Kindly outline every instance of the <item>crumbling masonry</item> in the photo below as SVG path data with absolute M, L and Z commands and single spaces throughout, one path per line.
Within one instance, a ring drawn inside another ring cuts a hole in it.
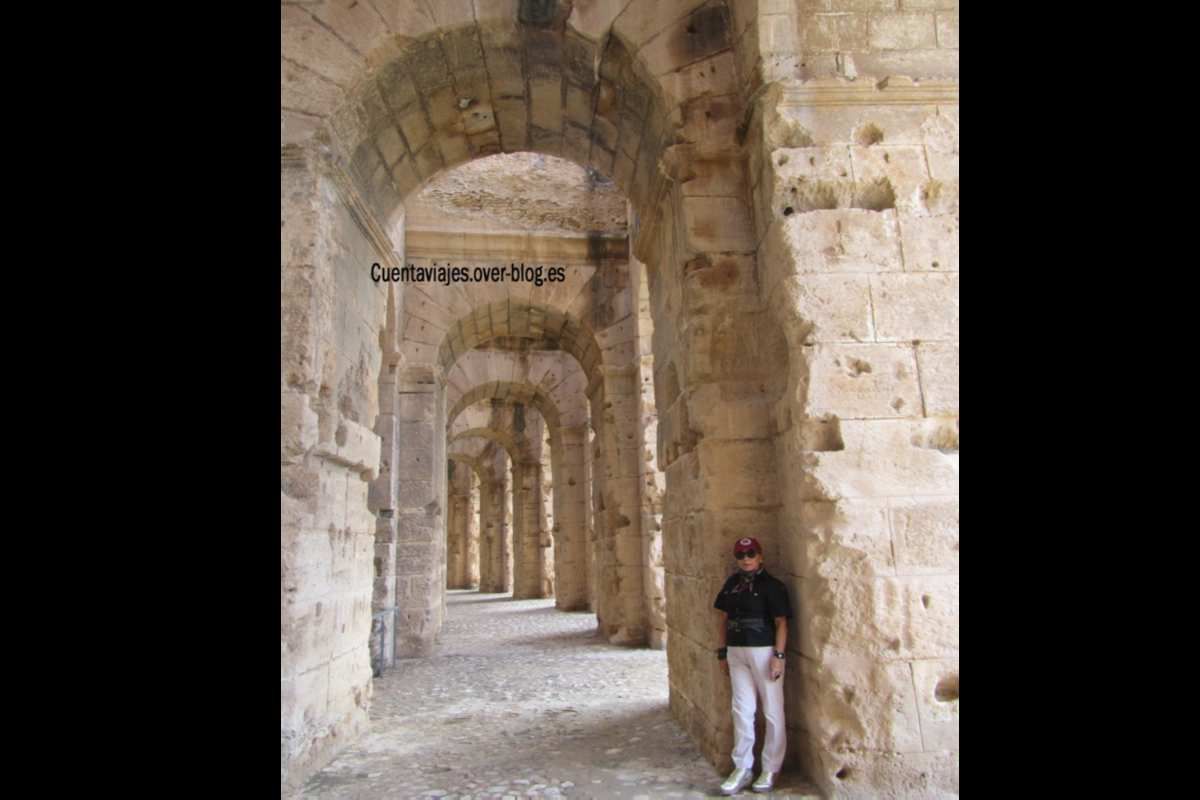
M 672 713 L 719 771 L 730 767 L 729 685 L 716 664 L 712 596 L 732 567 L 730 541 L 755 535 L 794 599 L 786 678 L 789 761 L 831 797 L 945 797 L 958 793 L 958 0 L 327 0 L 282 3 L 281 220 L 281 784 L 296 785 L 366 729 L 373 676 L 431 650 L 444 619 L 447 586 L 552 598 L 560 610 L 590 610 L 610 642 L 667 649 Z M 449 263 L 563 265 L 563 282 L 375 283 L 368 268 Z M 550 175 L 573 175 L 556 193 L 541 190 Z

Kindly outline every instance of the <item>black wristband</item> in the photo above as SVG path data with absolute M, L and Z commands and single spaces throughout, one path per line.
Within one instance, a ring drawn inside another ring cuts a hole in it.
M 774 657 L 782 660 L 786 658 L 786 654 L 782 651 L 774 651 Z
M 718 660 L 726 660 L 727 656 L 727 647 L 722 647 L 718 649 L 717 648 L 716 652 Z

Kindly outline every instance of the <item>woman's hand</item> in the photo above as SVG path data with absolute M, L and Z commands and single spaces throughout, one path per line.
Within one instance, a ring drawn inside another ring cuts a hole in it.
M 727 659 L 721 659 L 720 661 L 721 669 L 725 676 L 729 676 L 729 667 Z
M 785 664 L 785 660 L 772 657 L 771 660 L 770 671 L 771 679 L 772 681 L 780 679 L 784 672 Z

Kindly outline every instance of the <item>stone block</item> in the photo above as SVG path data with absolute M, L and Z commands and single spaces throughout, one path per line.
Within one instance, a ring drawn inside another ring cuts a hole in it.
M 849 420 L 839 423 L 843 448 L 839 450 L 806 453 L 801 443 L 793 439 L 786 442 L 786 458 L 807 458 L 809 464 L 806 472 L 816 491 L 826 499 L 920 495 L 956 495 L 958 490 L 958 456 L 920 445 L 918 438 L 922 432 L 921 422 L 905 420 Z
M 959 571 L 959 505 L 956 498 L 922 498 L 902 499 L 898 498 L 891 501 L 890 515 L 898 572 L 903 575 L 944 574 Z
M 863 800 L 884 797 L 904 798 L 914 800 L 938 800 L 959 796 L 959 760 L 957 752 L 934 753 L 839 753 L 822 755 L 824 771 L 817 780 L 827 786 L 835 787 L 836 797 Z
M 440 151 L 431 140 L 423 149 L 416 153 L 414 160 L 417 171 L 423 181 L 428 181 L 444 168 Z
M 958 339 L 958 274 L 941 275 L 930 273 L 917 274 L 893 274 L 872 276 L 871 280 L 876 336 L 879 341 L 954 340 Z
M 627 4 L 627 0 L 596 0 L 592 2 L 574 4 L 567 22 L 568 26 L 591 41 L 598 43 L 602 42 L 613 21 Z
M 562 125 L 563 106 L 562 91 L 562 82 L 561 78 L 550 79 L 538 78 L 529 81 L 531 103 L 530 120 L 533 126 L 553 132 L 560 132 Z
M 959 647 L 958 616 L 959 580 L 957 576 L 941 576 L 878 578 L 871 582 L 865 608 L 869 609 L 871 627 L 857 631 L 881 656 L 904 659 L 957 657 Z
M 871 15 L 870 20 L 869 46 L 873 49 L 882 50 L 909 50 L 936 47 L 935 21 L 933 13 L 899 13 L 879 13 Z
M 568 84 L 567 88 L 565 110 L 568 120 L 586 130 L 591 128 L 593 114 L 591 93 L 584 90 L 574 85 Z
M 857 209 L 836 209 L 794 214 L 774 226 L 766 243 L 779 258 L 790 257 L 795 266 L 794 271 L 801 273 L 854 272 L 876 273 L 902 269 L 899 238 L 895 215 L 893 211 L 875 212 Z M 777 237 L 781 240 L 777 243 L 770 241 Z
M 310 449 L 316 445 L 318 433 L 318 415 L 311 409 L 308 395 L 296 392 L 283 392 L 281 396 L 281 455 L 284 463 L 292 463 L 301 457 Z
M 392 126 L 384 128 L 377 137 L 376 142 L 380 152 L 389 168 L 393 168 L 399 160 L 407 154 L 404 142 L 396 128 Z
M 914 272 L 934 271 L 959 272 L 959 222 L 957 216 L 914 217 L 900 216 L 899 221 L 905 271 Z
M 327 663 L 304 672 L 288 675 L 281 682 L 281 725 L 285 730 L 302 731 L 306 726 L 325 719 L 328 705 L 329 668 Z
M 704 439 L 696 448 L 700 456 L 701 474 L 708 497 L 708 506 L 718 508 L 747 508 L 777 505 L 779 501 L 779 489 L 775 474 L 776 468 L 774 450 L 769 440 L 753 441 L 725 441 Z
M 788 570 L 799 576 L 818 576 L 826 578 L 867 577 L 895 574 L 896 569 L 892 551 L 892 539 L 888 523 L 887 500 L 860 498 L 840 501 L 810 501 L 798 503 L 796 531 L 790 531 L 783 541 L 781 557 Z
M 957 343 L 921 343 L 916 349 L 921 385 L 924 398 L 925 413 L 930 416 L 957 416 L 959 412 L 959 347 Z
M 737 91 L 737 72 L 733 52 L 725 51 L 664 75 L 659 79 L 668 107 L 673 107 L 704 95 L 711 95 L 715 96 L 732 94 Z
M 710 197 L 717 196 L 743 198 L 748 195 L 744 169 L 740 164 L 726 160 L 689 159 L 679 185 L 682 193 L 685 197 L 706 196 Z
M 359 424 L 344 416 L 339 416 L 333 442 L 318 443 L 313 453 L 319 457 L 368 475 L 371 481 L 378 476 L 382 440 L 374 431 Z
M 758 21 L 761 53 L 794 53 L 797 49 L 797 19 L 790 13 L 784 14 L 768 14 L 760 15 Z
M 722 5 L 706 4 L 688 15 L 664 26 L 661 33 L 638 50 L 638 58 L 652 75 L 659 76 L 728 49 L 732 45 L 731 22 L 728 10 Z
M 808 274 L 801 276 L 787 276 L 768 293 L 784 319 L 798 318 L 800 322 L 811 327 L 806 333 L 805 341 L 814 343 L 831 342 L 860 342 L 874 340 L 874 334 L 870 307 L 869 280 L 867 275 Z
M 755 249 L 754 234 L 748 207 L 742 199 L 725 197 L 689 197 L 682 200 L 683 223 L 687 248 L 693 252 L 748 252 Z
M 911 663 L 916 693 L 917 706 L 920 714 L 923 742 L 925 751 L 959 751 L 959 663 L 957 659 L 919 660 Z
M 850 148 L 855 180 L 855 206 L 875 210 L 894 208 L 903 213 L 920 213 L 924 210 L 922 194 L 928 180 L 928 172 L 925 159 L 925 148 L 911 145 L 880 146 L 874 145 L 867 147 L 856 146 Z
M 392 170 L 392 180 L 401 196 L 406 197 L 420 185 L 421 177 L 416 170 L 415 161 L 411 158 L 403 156 L 395 165 Z
M 810 371 L 807 413 L 815 417 L 834 415 L 841 420 L 852 419 L 920 416 L 922 412 L 915 356 L 912 346 L 861 344 L 821 344 L 813 347 L 809 365 Z
M 495 102 L 495 114 L 499 129 L 500 135 L 505 145 L 506 150 L 517 150 L 526 147 L 528 127 L 525 112 L 525 103 L 523 99 L 513 100 L 502 99 Z
M 470 152 L 466 136 L 450 136 L 439 134 L 437 138 L 437 143 L 446 167 L 451 167 L 469 160 Z
M 765 403 L 760 399 L 747 399 L 731 396 L 724 384 L 710 384 L 700 385 L 690 393 L 687 399 L 689 423 L 694 431 L 706 438 L 719 439 L 765 439 L 771 436 L 770 418 L 766 411 Z
M 865 14 L 841 12 L 805 14 L 798 18 L 798 35 L 805 53 L 810 54 L 856 51 L 864 48 L 868 34 L 868 18 Z
M 362 57 L 336 35 L 299 6 L 283 6 L 281 24 L 281 48 L 283 57 L 300 64 L 342 87 L 350 87 L 366 65 Z
M 415 106 L 409 110 L 399 115 L 400 127 L 411 153 L 417 153 L 424 147 L 430 136 L 431 130 L 429 123 L 424 111 L 419 106 Z
M 455 72 L 477 68 L 482 68 L 484 64 L 484 56 L 479 37 L 478 28 L 474 25 L 449 29 L 441 35 L 441 43 L 448 67 Z
M 959 48 L 959 16 L 957 12 L 951 13 L 943 12 L 936 14 L 936 34 L 937 46 L 943 48 Z

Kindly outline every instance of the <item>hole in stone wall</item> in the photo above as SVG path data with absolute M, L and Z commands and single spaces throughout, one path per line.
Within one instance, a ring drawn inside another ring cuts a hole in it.
M 959 426 L 957 417 L 953 418 L 931 418 L 924 420 L 913 434 L 911 441 L 914 446 L 925 449 L 937 450 L 945 454 L 954 454 L 959 452 Z
M 810 419 L 803 422 L 798 429 L 799 444 L 802 450 L 813 451 L 839 451 L 844 450 L 845 446 L 840 430 L 840 420 L 836 417 L 830 416 L 825 418 Z
M 956 673 L 942 678 L 937 684 L 935 688 L 935 699 L 940 702 L 947 703 L 959 700 L 959 677 Z
M 781 167 L 787 164 L 790 158 L 785 154 L 780 156 L 778 163 Z
M 865 147 L 877 144 L 883 141 L 884 135 L 882 130 L 872 123 L 868 123 L 857 131 L 856 140 L 859 145 Z
M 847 359 L 845 370 L 850 377 L 857 377 L 861 375 L 872 371 L 872 367 L 868 362 L 852 357 Z
M 926 594 L 921 597 L 923 606 L 927 609 L 930 607 L 932 599 L 930 595 Z
M 850 768 L 844 767 L 835 772 L 835 777 L 839 780 L 844 780 L 848 778 L 850 774 Z
M 895 208 L 895 192 L 888 178 L 881 178 L 859 186 L 855 200 L 854 206 L 865 210 L 880 211 Z
M 837 208 L 839 204 L 839 187 L 823 181 L 811 182 L 801 178 L 796 186 L 793 186 L 790 190 L 795 208 L 801 212 L 807 212 L 815 210 L 828 210 Z M 849 194 L 844 188 L 842 194 Z
M 785 217 L 794 214 L 794 209 L 789 206 L 784 208 L 782 213 Z

